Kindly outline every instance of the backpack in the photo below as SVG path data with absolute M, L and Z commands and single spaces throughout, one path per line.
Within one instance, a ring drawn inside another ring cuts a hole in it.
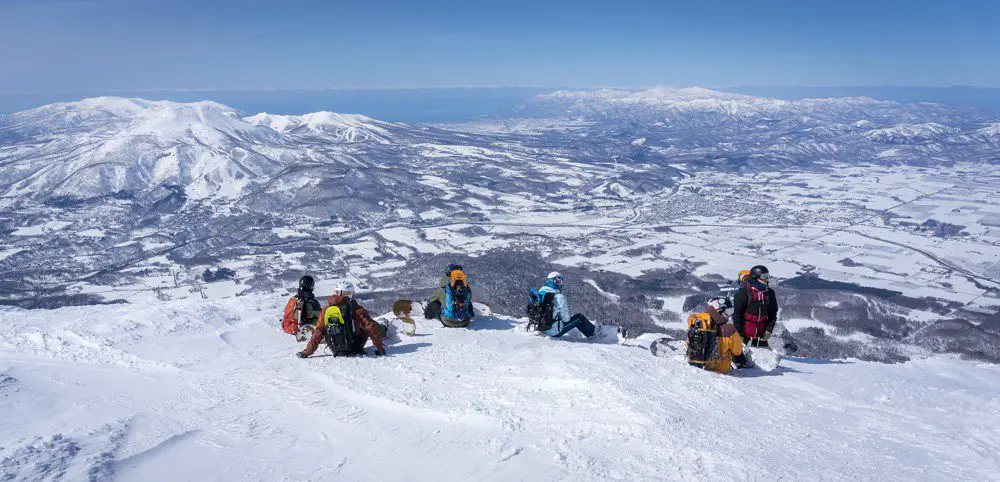
M 530 332 L 534 327 L 534 330 L 543 332 L 549 330 L 552 326 L 554 322 L 554 293 L 548 292 L 540 292 L 533 289 L 529 289 L 529 302 L 526 308 L 526 312 L 529 319 L 526 329 Z
M 689 327 L 686 338 L 687 347 L 686 354 L 689 365 L 704 368 L 708 362 L 720 359 L 717 328 L 708 313 L 696 313 L 689 316 L 688 323 Z
M 351 300 L 348 304 L 343 306 L 333 305 L 329 306 L 324 313 L 324 321 L 326 326 L 325 342 L 335 357 L 340 356 L 350 356 L 354 354 L 354 332 L 355 330 L 353 313 L 356 301 Z
M 445 289 L 445 297 L 441 312 L 442 317 L 454 320 L 467 320 L 473 317 L 471 307 L 471 289 L 468 285 L 466 275 L 460 270 L 453 270 L 450 275 L 450 280 Z
M 748 283 L 744 286 L 747 292 L 748 302 L 746 309 L 744 313 L 743 335 L 747 338 L 751 339 L 760 337 L 764 335 L 764 328 L 768 320 L 769 306 L 769 300 L 767 289 L 762 290 Z
M 317 322 L 322 310 L 320 303 L 315 297 L 312 292 L 304 291 L 299 291 L 297 298 L 296 308 L 298 315 L 299 326 L 313 325 Z

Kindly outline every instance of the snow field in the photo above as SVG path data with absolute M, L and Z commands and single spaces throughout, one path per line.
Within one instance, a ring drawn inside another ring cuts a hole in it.
M 990 479 L 1000 470 L 1000 438 L 994 429 L 1000 422 L 1000 368 L 944 356 L 894 365 L 787 358 L 773 372 L 749 371 L 726 376 L 695 370 L 678 359 L 652 357 L 645 348 L 572 339 L 552 340 L 525 332 L 520 321 L 500 316 L 478 319 L 470 329 L 445 329 L 419 319 L 417 335 L 395 341 L 385 358 L 293 357 L 300 346 L 277 327 L 283 300 L 278 295 L 238 297 L 215 301 L 185 300 L 154 304 L 74 307 L 48 311 L 0 308 L 0 411 L 0 456 L 5 474 L 28 480 L 78 479 L 101 475 L 126 480 L 666 480 L 697 478 L 949 480 Z

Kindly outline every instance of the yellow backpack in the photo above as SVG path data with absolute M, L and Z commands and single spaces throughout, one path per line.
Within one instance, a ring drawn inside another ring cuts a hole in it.
M 337 324 L 343 326 L 345 323 L 345 318 L 342 311 L 341 312 L 341 307 L 335 305 L 327 307 L 324 314 L 324 321 L 326 325 Z
M 456 288 L 459 286 L 468 286 L 467 281 L 467 277 L 465 273 L 461 270 L 455 269 L 450 274 L 450 278 L 449 283 L 452 288 Z
M 719 358 L 718 347 L 718 329 L 708 313 L 692 313 L 688 319 L 688 330 L 686 339 L 687 347 L 686 355 L 690 365 L 704 368 L 708 362 Z

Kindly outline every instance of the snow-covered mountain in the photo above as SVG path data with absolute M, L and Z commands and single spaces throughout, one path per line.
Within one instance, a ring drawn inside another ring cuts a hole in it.
M 688 115 L 707 116 L 712 120 L 727 119 L 731 122 L 737 121 L 772 120 L 798 117 L 801 122 L 824 121 L 846 116 L 861 115 L 874 117 L 889 116 L 905 116 L 922 109 L 926 113 L 948 111 L 944 108 L 930 104 L 911 106 L 864 97 L 817 99 L 807 99 L 791 101 L 722 92 L 701 88 L 670 88 L 660 87 L 640 92 L 604 89 L 595 91 L 562 91 L 540 96 L 521 108 L 521 112 L 536 116 L 542 113 L 559 116 L 590 115 L 612 118 L 621 116 L 659 118 L 669 119 Z
M 513 116 L 446 125 L 399 124 L 329 111 L 303 115 L 247 114 L 213 102 L 186 104 L 103 97 L 48 106 L 0 117 L 0 231 L 7 245 L 0 253 L 0 300 L 24 306 L 50 306 L 131 299 L 153 300 L 255 292 L 285 286 L 309 269 L 327 277 L 352 276 L 392 294 L 434 281 L 433 264 L 458 256 L 484 261 L 481 269 L 494 273 L 483 293 L 499 306 L 518 310 L 535 266 L 580 270 L 576 276 L 632 293 L 584 289 L 580 305 L 599 310 L 640 332 L 672 324 L 742 266 L 763 262 L 785 271 L 788 323 L 812 355 L 893 361 L 910 357 L 911 347 L 937 339 L 936 350 L 999 360 L 1000 328 L 988 321 L 999 305 L 994 240 L 1000 212 L 989 200 L 996 154 L 995 120 L 974 112 L 927 104 L 906 105 L 863 98 L 785 101 L 695 89 L 655 89 L 644 92 L 559 92 L 537 98 Z M 851 311 L 848 321 L 831 315 Z
M 5 170 L 0 179 L 4 197 L 53 197 L 58 196 L 91 197 L 123 191 L 136 192 L 160 185 L 184 185 L 187 195 L 198 198 L 216 194 L 226 197 L 235 197 L 256 180 L 274 175 L 284 166 L 279 160 L 286 140 L 275 131 L 243 121 L 241 112 L 213 102 L 184 104 L 116 98 L 94 98 L 77 102 L 56 104 L 14 114 L 5 118 L 0 126 L 0 138 L 6 141 L 0 155 Z

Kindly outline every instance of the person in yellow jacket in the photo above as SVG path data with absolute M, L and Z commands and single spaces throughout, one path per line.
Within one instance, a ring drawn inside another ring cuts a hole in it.
M 688 348 L 687 352 L 689 364 L 720 373 L 725 374 L 730 371 L 734 362 L 738 368 L 750 368 L 751 364 L 743 352 L 743 341 L 735 326 L 731 323 L 728 316 L 732 309 L 732 303 L 727 298 L 714 298 L 708 301 L 705 312 L 690 315 L 688 321 Z

